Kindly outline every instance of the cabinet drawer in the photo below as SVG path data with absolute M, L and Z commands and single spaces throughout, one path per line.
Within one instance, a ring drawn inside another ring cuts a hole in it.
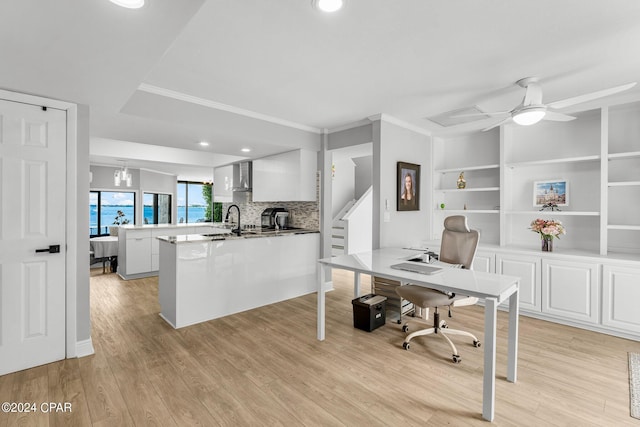
M 150 238 L 151 236 L 151 230 L 127 230 L 126 233 L 126 239 L 128 240 L 133 239 Z

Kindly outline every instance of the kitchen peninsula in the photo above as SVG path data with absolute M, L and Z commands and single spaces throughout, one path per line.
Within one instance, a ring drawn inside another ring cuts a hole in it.
M 319 255 L 319 234 L 317 230 L 297 229 L 274 231 L 255 230 L 244 231 L 239 235 L 215 233 L 158 237 L 160 249 L 159 282 L 159 299 L 162 317 L 175 328 L 179 328 L 293 298 L 315 292 L 317 279 L 316 272 Z

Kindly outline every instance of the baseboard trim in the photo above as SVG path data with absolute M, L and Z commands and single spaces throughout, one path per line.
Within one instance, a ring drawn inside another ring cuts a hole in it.
M 81 341 L 77 341 L 76 344 L 76 357 L 81 358 L 79 357 L 84 357 L 92 355 L 95 353 L 94 347 L 93 347 L 91 338 L 89 338 L 89 339 Z
M 333 285 L 333 281 L 328 281 L 327 283 L 326 281 L 323 287 L 323 288 L 325 292 L 333 291 L 334 289 Z

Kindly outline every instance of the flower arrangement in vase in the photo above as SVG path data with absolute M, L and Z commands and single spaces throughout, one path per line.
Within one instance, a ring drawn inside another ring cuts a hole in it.
M 532 221 L 529 228 L 534 232 L 539 233 L 541 237 L 542 247 L 542 251 L 551 252 L 553 249 L 553 237 L 560 239 L 560 235 L 566 234 L 566 230 L 560 221 L 554 220 L 545 220 L 539 218 L 533 221 Z

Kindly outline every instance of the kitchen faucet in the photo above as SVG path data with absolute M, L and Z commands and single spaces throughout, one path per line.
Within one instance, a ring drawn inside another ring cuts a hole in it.
M 232 229 L 231 232 L 236 234 L 238 236 L 242 235 L 241 234 L 240 211 L 239 206 L 235 204 L 231 204 L 228 208 L 225 218 L 225 222 L 228 222 L 231 208 L 234 207 L 237 209 L 238 213 L 238 222 L 237 227 L 236 229 Z

